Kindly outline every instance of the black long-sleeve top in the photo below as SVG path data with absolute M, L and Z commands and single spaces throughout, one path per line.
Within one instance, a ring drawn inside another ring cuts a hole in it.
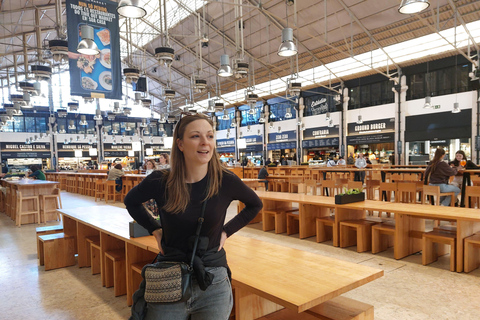
M 195 234 L 198 219 L 201 213 L 202 202 L 208 182 L 208 173 L 201 181 L 190 184 L 190 202 L 185 212 L 176 214 L 169 213 L 162 209 L 165 203 L 166 185 L 165 171 L 154 171 L 128 193 L 124 201 L 128 211 L 134 219 L 151 233 L 160 227 L 159 223 L 147 212 L 142 204 L 148 200 L 153 199 L 157 202 L 163 231 L 162 246 L 178 249 L 187 253 L 189 249 L 188 239 Z M 230 172 L 224 172 L 220 189 L 218 194 L 207 201 L 203 225 L 200 233 L 201 237 L 208 237 L 209 241 L 207 249 L 219 247 L 222 231 L 226 231 L 227 237 L 232 235 L 250 222 L 262 208 L 263 204 L 254 191 L 245 185 L 237 176 Z M 226 211 L 233 200 L 239 200 L 245 204 L 245 208 L 225 225 Z

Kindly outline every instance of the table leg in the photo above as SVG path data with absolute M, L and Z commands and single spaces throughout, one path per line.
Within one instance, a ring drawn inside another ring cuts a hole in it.
M 235 320 L 251 320 L 256 319 L 279 310 L 283 309 L 283 307 L 271 301 L 257 295 L 247 290 L 237 286 L 233 283 L 234 289 L 234 294 Z
M 301 239 L 310 237 L 316 235 L 316 218 L 328 216 L 330 215 L 330 208 L 326 207 L 313 205 L 309 204 L 300 204 L 299 209 L 299 238 Z
M 366 210 L 361 209 L 363 210 L 345 209 L 337 207 L 335 213 L 335 220 L 333 228 L 333 244 L 336 248 L 340 246 L 340 222 L 343 221 L 365 219 L 366 215 Z
M 425 219 L 417 218 L 402 214 L 395 213 L 395 224 L 394 247 L 394 259 L 401 259 L 409 255 L 422 250 L 422 242 L 421 235 L 425 229 Z M 419 236 L 417 238 L 415 234 Z
M 464 268 L 464 239 L 479 231 L 480 231 L 480 222 L 457 220 L 457 228 L 456 251 L 456 272 L 463 272 Z

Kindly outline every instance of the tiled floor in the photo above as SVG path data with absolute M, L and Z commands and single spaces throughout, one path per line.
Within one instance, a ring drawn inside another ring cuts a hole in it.
M 448 272 L 448 257 L 443 257 L 437 262 L 428 266 L 421 266 L 421 255 L 414 255 L 398 261 L 393 258 L 393 251 L 389 250 L 381 254 L 357 253 L 354 247 L 345 249 L 335 248 L 328 242 L 320 244 L 316 243 L 314 238 L 299 240 L 296 236 L 276 235 L 274 233 L 261 231 L 261 225 L 257 224 L 242 229 L 239 234 L 283 245 L 385 270 L 385 276 L 344 295 L 374 305 L 376 320 L 408 319 L 437 319 L 480 320 L 480 268 L 468 274 Z M 100 275 L 91 275 L 90 268 L 69 267 L 45 272 L 43 267 L 39 267 L 36 256 L 35 225 L 25 225 L 20 228 L 16 227 L 11 219 L 1 212 L 0 217 L 0 308 L 0 319 L 56 319 L 60 320 L 75 319 L 127 319 L 130 313 L 125 296 L 114 298 L 112 287 L 108 289 L 101 286 Z M 104 201 L 95 203 L 93 198 L 62 192 L 63 208 L 82 207 L 96 205 L 104 205 Z M 236 213 L 236 202 L 229 207 L 229 218 Z M 115 205 L 123 208 L 123 203 Z M 290 260 L 284 263 L 295 263 Z

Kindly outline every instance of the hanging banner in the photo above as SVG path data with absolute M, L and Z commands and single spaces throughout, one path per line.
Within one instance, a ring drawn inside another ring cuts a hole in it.
M 116 9 L 118 4 L 117 2 L 101 0 L 66 0 L 69 59 L 70 81 L 71 95 L 99 98 L 118 99 L 122 99 L 121 72 L 118 16 Z M 77 52 L 78 43 L 82 40 L 81 31 L 81 27 L 87 25 L 93 28 L 94 41 L 100 51 L 98 55 L 85 55 Z

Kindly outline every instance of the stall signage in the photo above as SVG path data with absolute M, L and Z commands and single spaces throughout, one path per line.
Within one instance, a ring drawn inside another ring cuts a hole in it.
M 333 138 L 319 139 L 315 139 L 303 140 L 302 143 L 302 147 L 304 148 L 308 148 L 329 147 L 338 147 L 339 145 L 339 140 L 338 136 Z
M 303 134 L 303 138 L 306 139 L 316 139 L 321 138 L 334 137 L 339 135 L 339 130 L 338 126 L 334 127 L 330 127 L 326 126 L 328 127 L 318 127 L 305 129 Z
M 367 144 L 381 143 L 385 143 L 394 142 L 395 135 L 394 131 L 390 133 L 373 134 L 369 135 L 363 135 L 347 136 L 347 144 L 350 145 Z
M 329 107 L 328 103 L 328 99 L 325 96 L 321 95 L 320 96 L 308 97 L 304 98 L 305 102 L 305 107 L 310 110 L 311 114 L 314 115 L 324 114 L 324 113 L 328 112 Z
M 57 149 L 58 151 L 62 151 L 71 150 L 71 151 L 78 150 L 86 150 L 88 151 L 91 147 L 96 148 L 96 143 L 91 145 L 89 144 L 77 144 L 71 143 L 67 144 L 59 143 L 57 145 Z
M 128 156 L 128 151 L 104 151 L 104 156 L 107 157 L 124 157 Z
M 217 148 L 221 148 L 235 146 L 235 138 L 232 138 L 228 139 L 219 139 L 215 142 L 217 142 Z
M 234 146 L 232 147 L 217 147 L 216 149 L 217 153 L 235 153 L 235 148 Z
M 50 150 L 50 144 L 48 143 L 34 143 L 30 144 L 14 143 L 1 143 L 0 147 L 2 151 L 25 151 Z
M 295 149 L 296 147 L 296 141 L 292 141 L 294 142 L 287 142 L 275 143 L 271 143 L 267 144 L 267 149 L 270 150 L 278 150 L 291 149 Z
M 431 139 L 430 144 L 445 144 L 447 143 L 446 140 L 432 140 Z
M 348 123 L 348 135 L 357 135 L 377 133 L 390 132 L 395 132 L 395 118 L 390 118 L 388 119 L 383 119 L 371 121 L 366 121 L 361 124 L 353 123 Z
M 242 153 L 243 152 L 259 152 L 263 151 L 263 145 L 261 144 L 250 144 L 252 145 L 247 145 L 246 148 L 240 149 Z
M 245 136 L 244 139 L 246 139 L 246 143 L 249 144 L 262 144 L 262 136 L 257 135 L 253 135 L 251 136 Z
M 68 40 L 68 50 L 72 53 L 69 57 L 70 86 L 71 94 L 86 97 L 117 99 L 122 99 L 122 76 L 121 69 L 119 19 L 117 9 L 118 3 L 113 1 L 101 0 L 67 0 L 66 5 Z M 93 40 L 100 51 L 98 55 L 86 55 L 77 53 L 77 46 L 82 39 L 81 30 L 83 26 L 91 27 Z
M 130 144 L 104 144 L 104 150 L 114 151 L 117 150 L 132 150 L 132 145 Z
M 50 151 L 47 152 L 43 151 L 35 152 L 37 151 L 30 152 L 32 151 L 18 152 L 3 152 L 2 150 L 2 159 L 19 158 L 48 158 L 52 157 Z
M 287 141 L 296 140 L 296 131 L 284 131 L 286 132 L 278 133 L 269 133 L 269 142 L 276 142 Z
M 163 150 L 164 146 L 162 145 L 149 144 L 145 144 L 145 149 L 150 148 L 154 149 L 152 150 L 155 151 L 159 151 Z

